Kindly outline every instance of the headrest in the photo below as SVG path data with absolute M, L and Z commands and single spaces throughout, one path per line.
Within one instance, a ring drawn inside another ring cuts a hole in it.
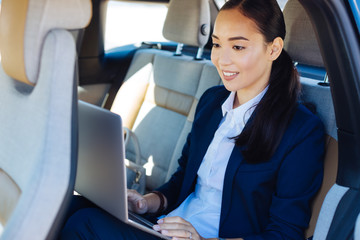
M 324 65 L 320 50 L 318 46 L 317 39 L 310 20 L 305 10 L 298 0 L 289 0 L 285 6 L 283 13 L 286 25 L 286 36 L 285 40 L 284 47 L 290 55 L 294 61 L 304 64 L 313 66 L 324 67 Z
M 42 47 L 45 37 L 50 30 L 58 28 L 71 29 L 75 29 L 84 28 L 89 23 L 92 13 L 91 0 L 2 0 L 1 6 L 0 23 L 0 41 L 1 61 L 4 71 L 11 77 L 15 79 L 26 83 L 32 85 L 36 84 L 38 76 Z
M 193 46 L 203 47 L 207 42 L 209 38 L 210 30 L 210 8 L 208 0 L 171 0 L 169 6 L 167 16 L 164 25 L 163 30 L 163 34 L 166 39 L 180 43 Z

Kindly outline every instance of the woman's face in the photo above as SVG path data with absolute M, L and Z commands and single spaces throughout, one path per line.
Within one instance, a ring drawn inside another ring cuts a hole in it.
M 261 92 L 268 84 L 273 60 L 272 53 L 273 49 L 272 44 L 266 43 L 263 35 L 259 32 L 255 23 L 251 20 L 243 15 L 235 8 L 230 10 L 224 10 L 220 11 L 216 20 L 212 37 L 213 43 L 211 58 L 212 62 L 216 67 L 226 89 L 230 91 L 237 91 L 237 98 L 234 107 L 246 102 Z

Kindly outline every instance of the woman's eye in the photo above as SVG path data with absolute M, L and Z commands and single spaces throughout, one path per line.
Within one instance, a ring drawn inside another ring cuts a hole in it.
M 221 46 L 220 45 L 216 43 L 213 43 L 212 47 L 213 45 L 213 48 L 217 48 Z
M 242 50 L 246 48 L 242 46 L 235 46 L 237 45 L 233 46 L 233 49 L 236 50 Z

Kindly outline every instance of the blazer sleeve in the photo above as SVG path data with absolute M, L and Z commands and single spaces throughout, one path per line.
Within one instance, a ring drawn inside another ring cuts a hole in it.
M 321 185 L 323 177 L 324 135 L 323 125 L 318 118 L 313 117 L 308 121 L 301 123 L 299 127 L 295 128 L 293 136 L 294 141 L 279 167 L 276 184 L 276 190 L 272 197 L 272 201 L 269 213 L 269 222 L 265 230 L 260 234 L 244 237 L 245 240 L 295 239 L 304 240 L 304 231 L 308 226 L 311 216 L 311 202 L 318 191 Z

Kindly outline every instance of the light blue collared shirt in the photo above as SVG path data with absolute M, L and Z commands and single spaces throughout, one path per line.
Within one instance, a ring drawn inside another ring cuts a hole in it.
M 189 195 L 179 207 L 168 214 L 167 216 L 180 216 L 191 223 L 202 237 L 207 238 L 217 238 L 219 230 L 220 217 L 222 198 L 223 185 L 226 168 L 231 154 L 235 144 L 232 138 L 240 134 L 255 108 L 266 92 L 268 87 L 266 87 L 262 92 L 252 99 L 233 110 L 233 103 L 237 93 L 231 92 L 229 96 L 223 104 L 222 109 L 223 119 L 222 119 L 211 143 L 209 146 L 197 173 L 198 177 L 194 192 Z

